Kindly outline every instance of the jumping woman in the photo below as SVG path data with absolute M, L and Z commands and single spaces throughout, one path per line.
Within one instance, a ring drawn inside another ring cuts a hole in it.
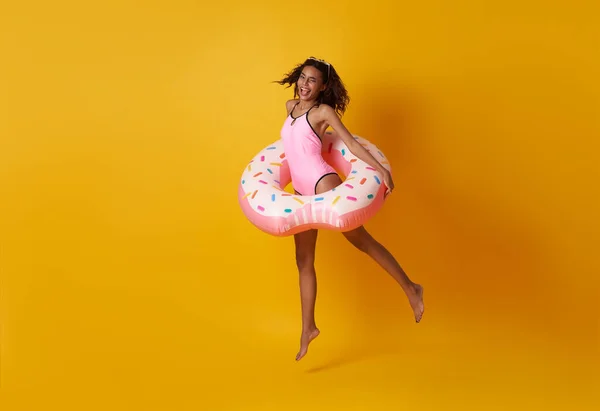
M 294 99 L 286 101 L 286 118 L 281 131 L 281 135 L 294 189 L 298 195 L 314 195 L 326 192 L 342 184 L 342 180 L 335 170 L 323 158 L 321 154 L 322 141 L 321 137 L 330 125 L 335 130 L 353 155 L 367 163 L 382 174 L 387 196 L 395 189 L 390 173 L 361 145 L 352 136 L 340 119 L 346 109 L 349 99 L 345 86 L 333 66 L 326 61 L 310 57 L 294 68 L 276 83 L 281 85 L 294 86 Z M 301 298 L 302 328 L 299 351 L 295 360 L 299 360 L 306 355 L 310 342 L 319 335 L 314 313 L 317 289 L 316 273 L 314 263 L 318 229 L 312 229 L 294 235 L 296 261 L 299 272 L 299 282 Z M 369 234 L 364 226 L 342 233 L 358 250 L 367 254 L 392 276 L 401 287 L 406 295 L 414 314 L 415 322 L 420 322 L 424 311 L 423 296 L 423 287 L 410 279 L 390 252 Z

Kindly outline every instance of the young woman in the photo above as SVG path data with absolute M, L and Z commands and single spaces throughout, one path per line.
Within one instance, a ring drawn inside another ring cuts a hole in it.
M 321 156 L 321 137 L 329 126 L 336 130 L 352 154 L 364 161 L 380 172 L 387 189 L 386 195 L 393 191 L 394 186 L 390 173 L 367 151 L 356 141 L 340 120 L 350 99 L 344 85 L 333 66 L 325 61 L 310 57 L 287 73 L 283 79 L 276 82 L 281 85 L 294 86 L 294 99 L 286 101 L 286 118 L 281 131 L 281 136 L 289 165 L 294 189 L 298 195 L 314 195 L 328 191 L 341 184 L 342 180 L 335 171 Z M 296 259 L 299 277 L 302 317 L 302 330 L 299 351 L 296 356 L 297 361 L 306 355 L 310 342 L 319 335 L 314 316 L 317 286 L 314 266 L 317 231 L 313 229 L 295 235 Z M 362 227 L 342 233 L 356 248 L 370 256 L 397 281 L 405 293 L 413 311 L 416 322 L 420 322 L 424 310 L 422 286 L 411 281 L 395 259 L 386 248 L 377 241 Z

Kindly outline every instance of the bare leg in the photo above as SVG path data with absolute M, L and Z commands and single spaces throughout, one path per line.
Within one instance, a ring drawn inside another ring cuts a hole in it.
M 414 313 L 415 321 L 420 322 L 424 311 L 423 296 L 423 287 L 411 281 L 407 275 L 391 253 L 381 244 L 370 235 L 365 228 L 361 226 L 359 228 L 343 233 L 346 238 L 358 249 L 368 255 L 390 274 L 403 289 Z M 341 184 L 341 179 L 336 175 L 332 175 L 324 178 L 320 181 L 317 190 L 318 193 L 327 191 Z
M 391 253 L 381 244 L 370 235 L 363 226 L 342 234 L 358 249 L 367 254 L 391 275 L 402 288 L 407 296 L 414 313 L 415 321 L 420 322 L 424 311 L 423 296 L 423 287 L 411 281 L 407 275 Z
M 306 355 L 310 342 L 320 334 L 315 322 L 315 307 L 317 287 L 316 274 L 314 263 L 317 236 L 318 230 L 310 230 L 294 235 L 296 251 L 296 260 L 299 273 L 299 282 L 301 298 L 302 324 L 302 331 L 300 345 L 300 349 L 296 357 L 297 361 Z

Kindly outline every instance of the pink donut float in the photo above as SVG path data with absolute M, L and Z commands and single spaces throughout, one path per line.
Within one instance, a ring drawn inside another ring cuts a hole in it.
M 346 177 L 342 184 L 329 191 L 317 195 L 303 196 L 288 193 L 284 189 L 291 181 L 290 173 L 281 140 L 276 141 L 259 152 L 249 163 L 243 171 L 238 191 L 238 199 L 244 214 L 253 225 L 266 233 L 276 236 L 287 236 L 311 229 L 325 229 L 344 232 L 359 227 L 376 214 L 384 202 L 386 188 L 381 174 L 366 163 L 353 155 L 335 132 L 328 131 L 323 137 L 322 152 L 324 160 Z M 354 135 L 353 137 L 375 157 L 391 173 L 391 167 L 385 155 L 373 144 L 364 138 Z

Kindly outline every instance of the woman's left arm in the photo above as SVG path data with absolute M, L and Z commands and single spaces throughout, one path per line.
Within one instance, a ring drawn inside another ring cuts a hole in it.
M 390 174 L 388 170 L 382 166 L 376 158 L 359 143 L 354 138 L 342 122 L 335 111 L 329 105 L 323 105 L 323 110 L 324 120 L 336 131 L 351 153 L 368 164 L 382 174 L 384 182 L 388 189 L 387 195 L 395 188 Z

